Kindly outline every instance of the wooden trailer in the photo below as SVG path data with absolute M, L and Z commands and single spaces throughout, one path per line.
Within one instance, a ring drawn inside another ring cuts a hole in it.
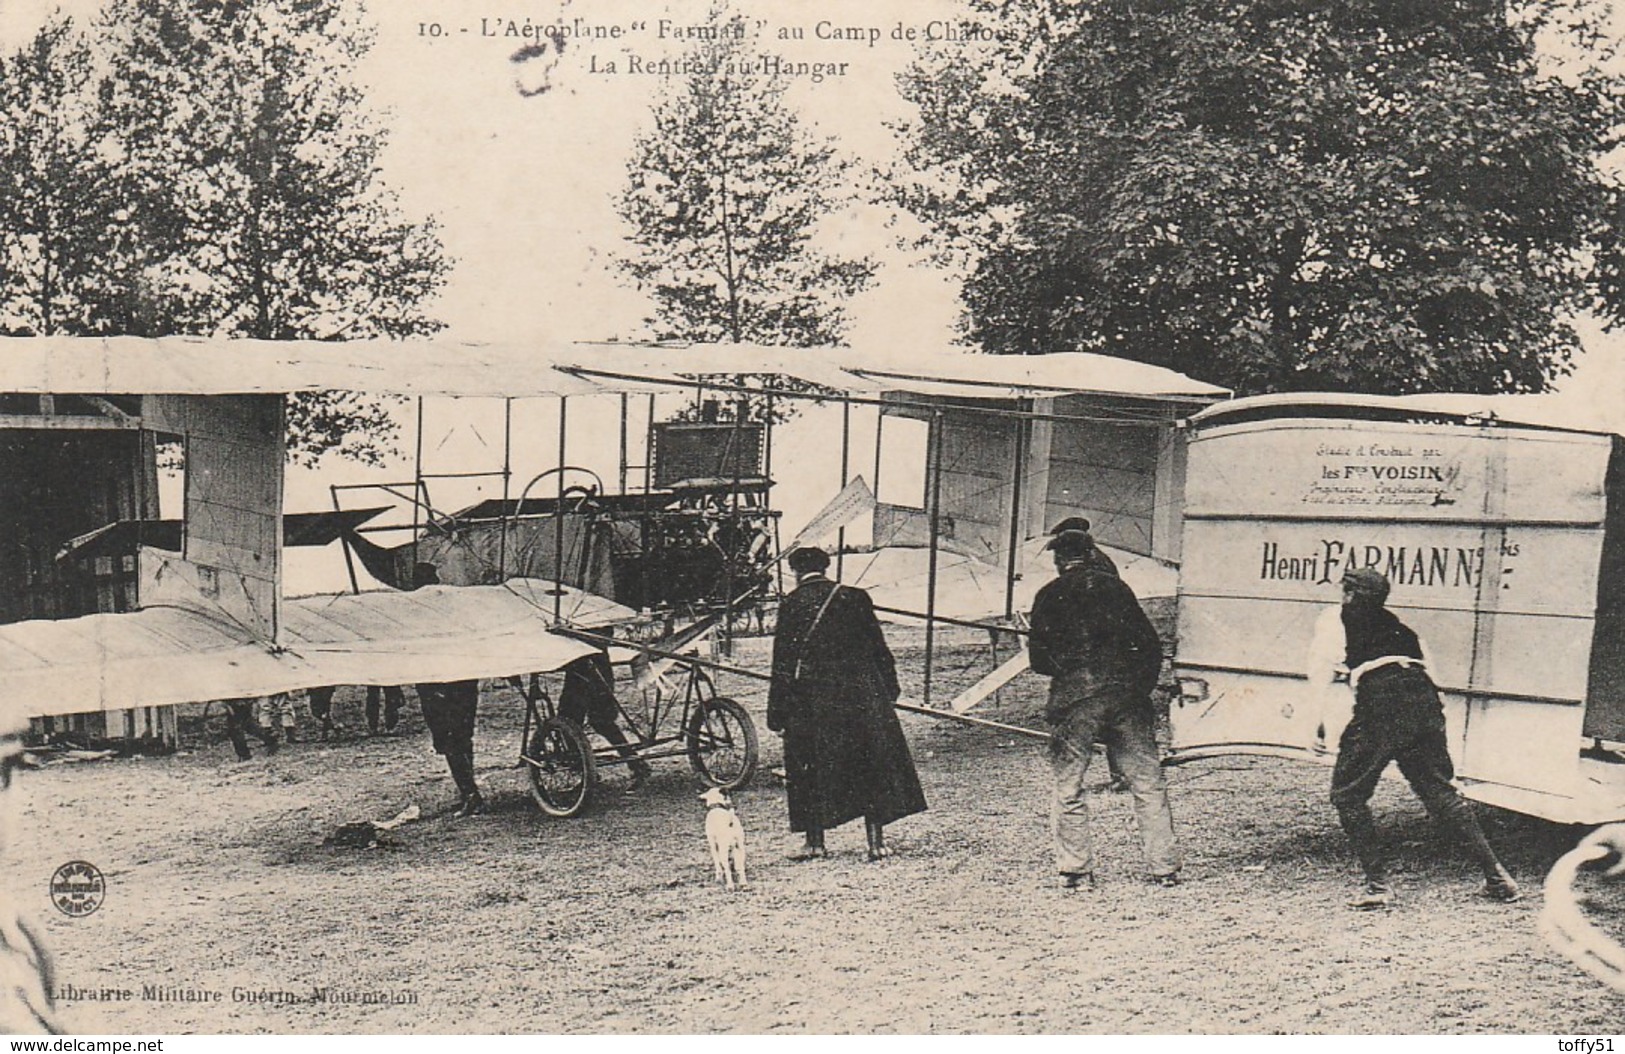
M 1555 407 L 1549 397 L 1291 395 L 1240 399 L 1210 408 L 1192 418 L 1175 667 L 1182 690 L 1171 711 L 1174 760 L 1248 752 L 1331 759 L 1352 704 L 1346 684 L 1315 691 L 1305 678 L 1306 658 L 1317 617 L 1339 602 L 1341 574 L 1350 567 L 1376 567 L 1393 583 L 1389 605 L 1424 638 L 1445 703 L 1452 752 L 1463 793 L 1480 801 L 1560 822 L 1595 823 L 1625 818 L 1625 759 L 1614 749 L 1625 733 L 1625 439 Z

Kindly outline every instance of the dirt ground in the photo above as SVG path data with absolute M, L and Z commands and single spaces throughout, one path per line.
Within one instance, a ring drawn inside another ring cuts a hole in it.
M 694 777 L 683 759 L 658 761 L 655 779 L 634 794 L 612 770 L 586 815 L 566 821 L 541 816 L 515 768 L 523 704 L 510 690 L 486 688 L 479 725 L 480 780 L 495 808 L 480 819 L 453 819 L 451 785 L 413 707 L 399 736 L 365 738 L 356 693 L 340 692 L 337 716 L 353 730 L 331 744 L 300 744 L 238 764 L 213 721 L 172 757 L 52 766 L 25 774 L 21 848 L 0 877 L 24 899 L 57 954 L 67 1026 L 86 1033 L 299 1032 L 1591 1033 L 1617 1031 L 1625 1001 L 1562 960 L 1534 932 L 1542 875 L 1578 833 L 1485 809 L 1489 829 L 1530 898 L 1510 907 L 1478 900 L 1472 866 L 1435 835 L 1419 805 L 1396 778 L 1379 788 L 1377 814 L 1397 845 L 1398 906 L 1381 913 L 1345 909 L 1357 872 L 1324 795 L 1330 772 L 1316 765 L 1255 757 L 1203 761 L 1170 770 L 1174 808 L 1187 858 L 1185 886 L 1164 891 L 1141 882 L 1128 796 L 1097 794 L 1102 889 L 1073 895 L 1054 888 L 1048 849 L 1046 766 L 1039 742 L 909 715 L 904 721 L 932 809 L 890 829 L 899 856 L 875 865 L 863 860 L 861 825 L 831 833 L 829 861 L 789 863 L 783 790 L 765 770 L 778 762 L 778 738 L 765 732 L 759 683 L 733 679 L 722 686 L 758 715 L 764 770 L 735 800 L 750 840 L 753 888 L 731 895 L 712 883 Z M 97 864 L 109 883 L 102 909 L 78 920 L 56 912 L 44 892 L 55 867 L 76 858 Z M 343 821 L 386 818 L 415 803 L 425 816 L 396 830 L 400 847 L 360 850 L 322 844 Z M 1603 927 L 1625 933 L 1625 897 L 1598 887 L 1590 906 Z M 1034 722 L 1037 682 L 987 712 L 1002 721 Z M 217 1003 L 159 999 L 176 990 L 220 992 Z M 84 998 L 104 988 L 130 991 L 126 1002 Z M 352 1001 L 313 1000 L 317 987 Z

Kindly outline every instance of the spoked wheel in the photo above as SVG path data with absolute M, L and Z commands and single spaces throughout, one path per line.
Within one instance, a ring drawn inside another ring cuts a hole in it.
M 707 783 L 725 790 L 733 790 L 745 785 L 754 773 L 758 760 L 758 736 L 752 719 L 740 704 L 728 698 L 709 698 L 700 701 L 692 712 L 686 732 L 687 751 L 693 769 Z
M 543 722 L 535 732 L 524 760 L 528 769 L 533 797 L 543 812 L 553 817 L 564 818 L 575 816 L 585 808 L 595 779 L 594 755 L 582 730 L 572 722 L 554 716 Z

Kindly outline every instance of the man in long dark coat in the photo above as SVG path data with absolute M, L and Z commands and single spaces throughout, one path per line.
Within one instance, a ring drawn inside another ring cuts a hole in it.
M 893 704 L 900 694 L 894 660 L 884 639 L 869 596 L 861 589 L 834 584 L 824 574 L 830 559 L 820 548 L 797 548 L 787 559 L 799 585 L 779 606 L 767 719 L 769 729 L 783 734 L 790 830 L 805 833 L 805 845 L 794 860 L 825 857 L 824 831 L 861 816 L 866 819 L 869 860 L 879 860 L 891 853 L 884 843 L 884 826 L 896 820 L 925 810 L 926 802 Z

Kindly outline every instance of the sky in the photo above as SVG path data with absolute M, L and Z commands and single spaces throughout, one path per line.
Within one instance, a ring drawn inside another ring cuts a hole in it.
M 703 20 L 711 0 L 529 0 L 370 0 L 365 16 L 377 31 L 376 44 L 360 72 L 374 106 L 387 112 L 392 141 L 383 159 L 385 180 L 397 191 L 407 216 L 437 216 L 455 269 L 434 311 L 447 323 L 446 337 L 477 340 L 625 339 L 640 336 L 648 304 L 611 265 L 625 232 L 610 203 L 622 184 L 634 134 L 645 127 L 664 78 L 625 72 L 635 59 L 647 65 L 683 53 L 682 29 Z M 906 34 L 925 36 L 956 16 L 955 0 L 737 0 L 760 51 L 794 61 L 844 64 L 839 76 L 794 79 L 790 99 L 805 118 L 863 165 L 882 165 L 895 156 L 896 140 L 886 124 L 908 114 L 892 80 L 914 53 Z M 880 210 L 861 207 L 830 217 L 820 236 L 824 245 L 875 257 L 881 265 L 876 281 L 853 305 L 849 342 L 856 347 L 925 354 L 952 343 L 958 310 L 954 280 L 896 248 L 896 233 Z M 22 43 L 55 7 L 84 22 L 92 18 L 102 0 L 0 0 L 0 48 Z M 519 63 L 512 58 L 541 24 L 569 30 L 563 57 Z M 1625 40 L 1625 14 L 1614 18 Z M 1593 344 L 1613 344 L 1593 332 Z M 799 30 L 803 40 L 780 40 Z
M 449 337 L 478 340 L 633 338 L 639 335 L 647 304 L 609 265 L 624 232 L 610 202 L 624 180 L 626 159 L 664 78 L 623 72 L 634 59 L 647 65 L 682 53 L 681 29 L 704 19 L 706 2 L 650 3 L 646 0 L 549 0 L 507 5 L 465 0 L 375 0 L 366 9 L 378 40 L 360 72 L 374 105 L 391 113 L 384 174 L 409 216 L 436 215 L 456 268 L 437 309 Z M 755 47 L 795 62 L 846 63 L 843 75 L 794 83 L 790 99 L 806 118 L 865 165 L 884 162 L 895 148 L 883 122 L 904 115 L 891 77 L 911 56 L 911 45 L 890 35 L 900 23 L 923 32 L 927 22 L 954 9 L 942 0 L 824 0 L 816 5 L 784 0 L 745 0 Z M 911 268 L 877 212 L 861 210 L 830 217 L 823 241 L 881 258 L 881 279 L 854 309 L 853 343 L 942 344 L 952 338 L 954 288 L 936 273 Z M 100 0 L 0 0 L 0 46 L 20 44 L 55 6 L 81 21 L 93 17 Z M 541 22 L 572 32 L 562 57 L 515 64 L 511 56 L 535 38 L 517 35 Z M 842 39 L 818 40 L 820 22 L 840 28 Z M 844 39 L 854 29 L 877 32 L 878 40 Z M 802 30 L 802 41 L 778 41 L 779 30 Z M 593 38 L 601 31 L 619 31 L 618 39 Z M 614 64 L 621 73 L 595 73 Z

